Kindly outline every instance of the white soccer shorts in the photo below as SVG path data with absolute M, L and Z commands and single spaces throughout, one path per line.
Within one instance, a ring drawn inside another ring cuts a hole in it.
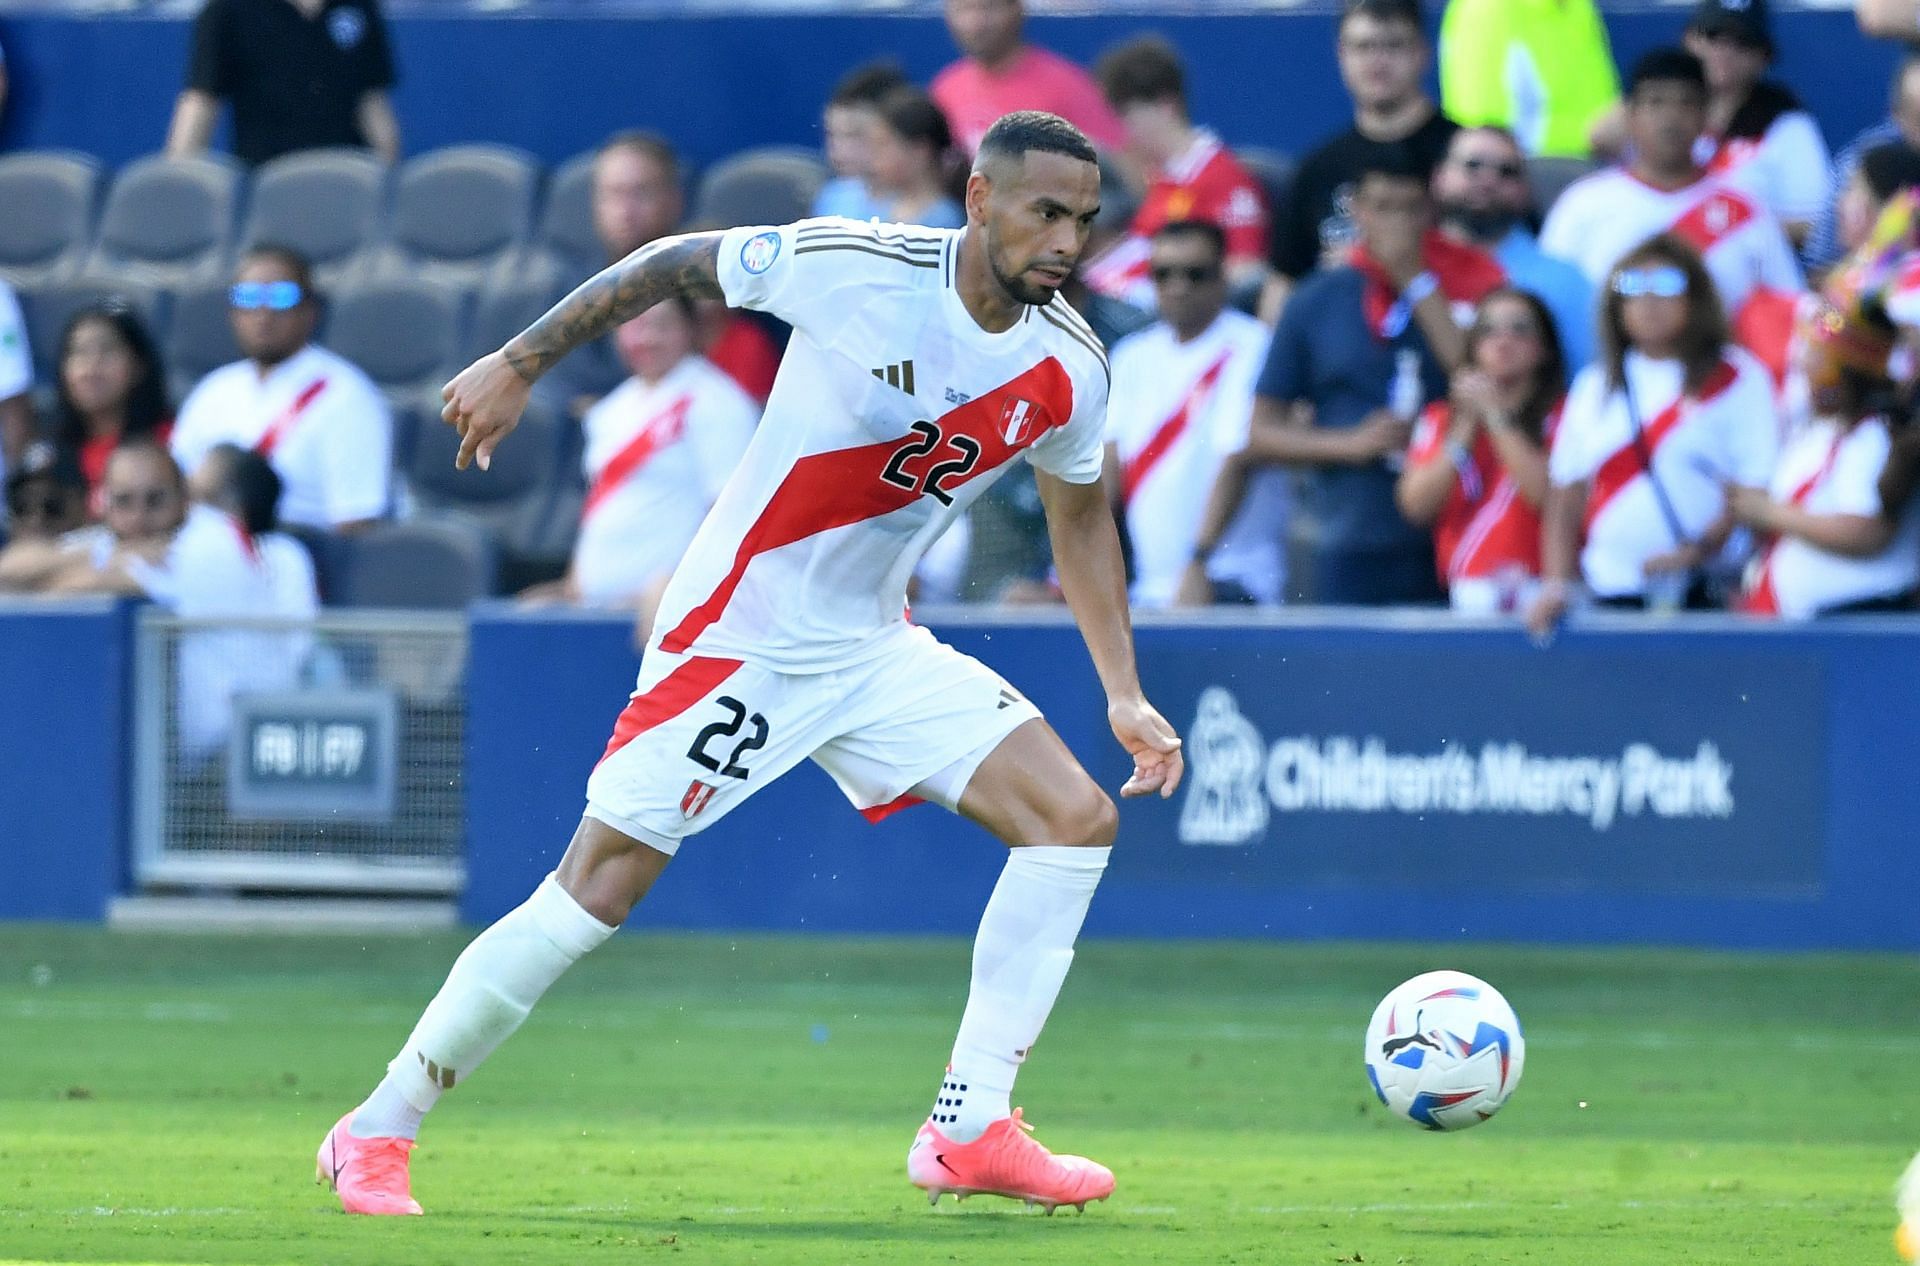
M 832 777 L 855 808 L 876 822 L 917 787 L 925 800 L 953 810 L 978 764 L 1016 727 L 1040 716 L 1039 710 L 988 667 L 915 627 L 883 655 L 845 669 L 811 674 L 785 673 L 741 661 L 648 649 L 634 692 L 587 787 L 587 815 L 667 854 L 810 756 Z

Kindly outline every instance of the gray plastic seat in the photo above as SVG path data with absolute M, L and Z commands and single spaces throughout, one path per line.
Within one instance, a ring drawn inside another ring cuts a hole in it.
M 550 177 L 534 239 L 535 251 L 542 256 L 574 265 L 603 259 L 604 249 L 594 228 L 592 206 L 592 177 L 596 152 L 590 151 L 567 160 Z
M 97 160 L 83 154 L 60 151 L 41 151 L 0 156 L 0 244 L 0 278 L 17 287 L 35 286 L 75 275 L 81 270 L 91 242 L 102 169 Z
M 265 164 L 255 172 L 246 220 L 239 238 L 242 248 L 263 242 L 292 247 L 310 260 L 320 286 L 333 286 L 367 265 L 380 241 L 389 169 L 368 151 L 348 147 L 294 152 Z
M 327 346 L 362 369 L 381 388 L 390 392 L 410 392 L 439 387 L 459 366 L 463 297 L 456 291 L 431 281 L 398 277 L 349 283 L 330 302 L 324 337 Z
M 71 317 L 84 307 L 110 299 L 126 303 L 147 327 L 157 343 L 164 345 L 167 330 L 168 296 L 153 286 L 111 278 L 86 276 L 39 286 L 22 294 L 27 335 L 34 362 L 36 379 L 45 385 L 56 382 L 60 336 Z
M 225 277 L 229 270 L 243 177 L 240 166 L 228 157 L 212 155 L 178 158 L 156 155 L 137 160 L 119 172 L 106 198 L 96 244 L 85 268 L 90 274 L 117 277 L 163 288 L 176 288 Z
M 1536 214 L 1543 217 L 1566 188 L 1579 179 L 1599 169 L 1600 164 L 1590 159 L 1577 157 L 1535 157 L 1527 160 L 1527 176 Z
M 509 571 L 513 562 L 565 562 L 579 515 L 577 501 L 569 512 L 563 506 L 566 489 L 562 463 L 568 450 L 567 433 L 572 424 L 552 405 L 537 398 L 530 402 L 518 426 L 494 453 L 490 470 L 456 470 L 453 463 L 460 441 L 454 429 L 425 414 L 426 402 L 417 411 L 418 425 L 412 436 L 407 479 L 416 507 L 426 513 L 455 512 L 484 524 L 508 555 Z
M 1236 147 L 1233 152 L 1235 157 L 1260 184 L 1267 203 L 1270 221 L 1275 223 L 1289 201 L 1298 165 L 1293 158 L 1281 151 L 1263 147 Z
M 381 276 L 404 275 L 434 280 L 470 289 L 478 287 L 488 275 L 523 252 L 530 234 L 539 169 L 532 156 L 507 146 L 474 145 L 450 147 L 425 154 L 404 163 L 396 178 L 387 245 L 381 250 L 376 271 Z
M 497 565 L 494 547 L 482 525 L 457 518 L 433 517 L 398 523 L 382 523 L 351 537 L 338 538 L 331 594 L 336 605 L 348 607 L 460 609 L 492 592 Z
M 544 314 L 570 288 L 543 269 L 493 278 L 477 298 L 462 349 L 462 360 L 469 362 L 498 349 Z
M 172 387 L 182 397 L 210 371 L 242 358 L 230 320 L 226 281 L 204 283 L 175 292 L 162 351 Z
M 741 152 L 714 165 L 703 175 L 695 201 L 694 222 L 705 228 L 727 228 L 756 224 L 783 224 L 807 216 L 826 177 L 826 169 L 813 152 L 789 147 L 766 147 Z

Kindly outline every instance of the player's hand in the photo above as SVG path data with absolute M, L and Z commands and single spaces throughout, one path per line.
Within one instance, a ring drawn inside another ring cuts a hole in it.
M 1184 767 L 1180 740 L 1174 730 L 1156 710 L 1142 698 L 1110 702 L 1108 712 L 1109 723 L 1118 741 L 1134 758 L 1134 773 L 1120 790 L 1123 797 L 1136 797 L 1157 793 L 1163 798 L 1171 797 L 1182 779 Z
M 530 396 L 531 384 L 508 363 L 503 353 L 498 350 L 473 363 L 443 387 L 443 420 L 455 427 L 462 439 L 455 461 L 456 468 L 464 470 L 477 460 L 482 471 L 489 468 L 493 450 L 518 423 Z

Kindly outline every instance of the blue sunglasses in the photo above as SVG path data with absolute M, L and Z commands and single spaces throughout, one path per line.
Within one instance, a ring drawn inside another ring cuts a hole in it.
M 243 282 L 234 284 L 230 289 L 229 300 L 231 307 L 241 310 L 253 310 L 266 309 L 277 312 L 288 311 L 298 306 L 306 295 L 299 283 L 291 281 Z
M 1612 283 L 1612 292 L 1624 297 L 1651 296 L 1665 298 L 1683 297 L 1688 292 L 1688 281 L 1683 269 L 1669 265 L 1625 270 L 1616 275 Z

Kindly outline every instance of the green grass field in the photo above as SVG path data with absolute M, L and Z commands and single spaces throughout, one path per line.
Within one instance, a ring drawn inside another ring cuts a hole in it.
M 625 935 L 582 962 L 504 1049 L 429 1120 L 413 1170 L 426 1219 L 349 1219 L 312 1180 L 313 1153 L 326 1128 L 373 1083 L 465 937 L 366 940 L 153 936 L 0 927 L 0 1263 L 293 1263 L 485 1266 L 492 1263 L 1416 1263 L 1420 1266 L 1891 1262 L 1889 1186 L 1920 1140 L 1920 964 L 1913 959 L 1334 945 L 1088 944 L 1016 1096 L 1050 1145 L 1104 1159 L 1120 1176 L 1113 1201 L 1051 1218 L 990 1198 L 932 1208 L 903 1180 L 903 1154 L 934 1090 L 964 993 L 968 949 L 962 941 Z M 1442 965 L 1486 975 L 1516 1004 L 1530 1040 L 1525 1083 L 1497 1121 L 1464 1135 L 1429 1135 L 1388 1119 L 1367 1091 L 1358 1044 L 1373 1002 L 1402 977 Z

